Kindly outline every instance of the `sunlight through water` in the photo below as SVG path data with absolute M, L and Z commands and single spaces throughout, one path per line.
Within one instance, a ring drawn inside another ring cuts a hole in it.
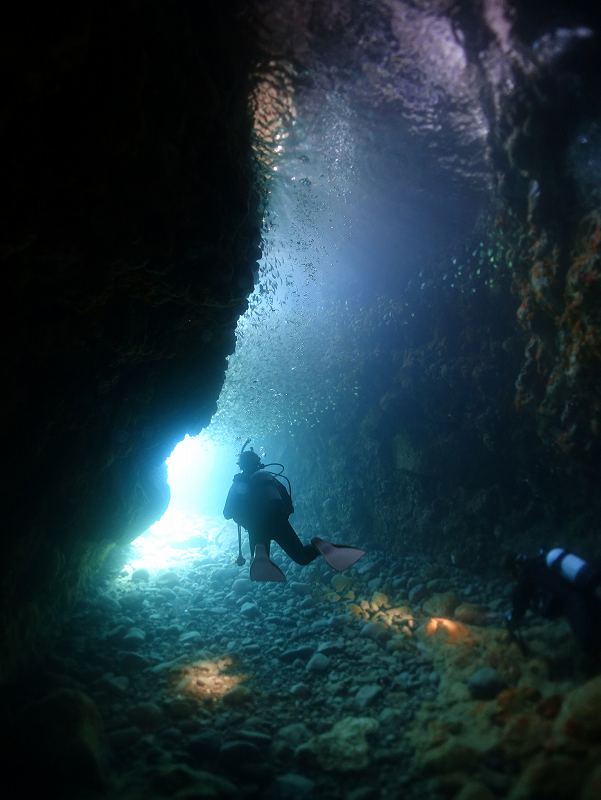
M 232 470 L 231 448 L 217 442 L 204 433 L 192 437 L 187 435 L 174 449 L 167 461 L 169 486 L 171 493 L 170 504 L 163 516 L 131 543 L 132 556 L 125 569 L 132 570 L 142 568 L 152 571 L 173 568 L 199 558 L 216 558 L 234 540 L 236 530 L 232 523 L 227 523 L 220 515 Z

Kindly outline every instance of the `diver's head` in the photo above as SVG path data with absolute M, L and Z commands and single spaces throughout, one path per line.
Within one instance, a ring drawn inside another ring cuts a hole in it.
M 243 473 L 252 474 L 262 467 L 261 461 L 260 457 L 256 454 L 252 448 L 249 450 L 243 450 L 239 455 L 237 463 Z

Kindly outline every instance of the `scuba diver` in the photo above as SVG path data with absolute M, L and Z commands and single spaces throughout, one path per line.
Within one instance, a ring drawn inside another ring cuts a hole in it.
M 509 553 L 505 559 L 505 565 L 513 575 L 515 584 L 512 594 L 512 608 L 505 618 L 507 629 L 517 640 L 522 650 L 526 649 L 518 631 L 529 608 L 548 619 L 556 619 L 562 615 L 566 617 L 585 656 L 594 657 L 601 655 L 601 597 L 595 592 L 601 581 L 601 573 L 579 557 L 561 548 L 555 548 L 547 552 L 542 549 L 536 556 Z
M 331 567 L 337 570 L 343 570 L 351 566 L 365 554 L 365 549 L 333 544 L 315 536 L 310 543 L 304 546 L 287 519 L 294 511 L 290 492 L 277 478 L 282 477 L 290 484 L 283 471 L 283 466 L 279 464 L 264 465 L 253 449 L 245 449 L 250 440 L 246 440 L 236 462 L 242 471 L 234 476 L 226 501 L 223 513 L 226 519 L 232 519 L 238 524 L 239 542 L 238 565 L 244 564 L 241 549 L 241 526 L 248 531 L 251 556 L 250 579 L 257 581 L 286 581 L 284 574 L 269 558 L 271 541 L 276 541 L 293 561 L 305 566 L 321 555 Z M 282 467 L 282 472 L 277 474 L 267 471 L 266 466 L 277 466 Z

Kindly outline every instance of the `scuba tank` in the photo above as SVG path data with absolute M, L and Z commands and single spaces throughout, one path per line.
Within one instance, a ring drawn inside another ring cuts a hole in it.
M 547 553 L 545 559 L 547 566 L 552 570 L 557 572 L 566 580 L 573 585 L 584 589 L 593 588 L 598 581 L 600 576 L 591 567 L 587 562 L 575 554 L 569 553 L 562 548 L 554 548 Z
M 281 464 L 277 462 L 273 462 L 266 464 L 261 463 L 260 457 L 255 454 L 252 446 L 249 451 L 245 451 L 256 457 L 257 461 L 257 469 L 265 470 L 265 471 L 276 479 L 281 478 L 286 481 L 288 488 L 288 492 L 292 502 L 292 489 L 290 481 L 284 473 L 285 467 Z M 239 462 L 245 450 L 251 439 L 247 438 L 239 454 Z M 268 469 L 270 467 L 278 467 L 281 469 L 277 472 L 274 472 Z

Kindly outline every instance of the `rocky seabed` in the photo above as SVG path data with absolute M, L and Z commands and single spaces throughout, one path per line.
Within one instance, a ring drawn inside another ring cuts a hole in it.
M 567 625 L 530 618 L 523 632 L 529 650 L 525 655 L 501 625 L 511 588 L 501 580 L 486 581 L 454 566 L 441 567 L 420 556 L 394 560 L 382 552 L 370 552 L 347 573 L 335 573 L 321 560 L 301 569 L 276 552 L 274 558 L 288 575 L 286 584 L 257 584 L 248 580 L 248 565 L 237 567 L 233 550 L 214 560 L 192 550 L 180 567 L 156 571 L 126 569 L 105 579 L 77 606 L 61 644 L 46 664 L 45 689 L 19 712 L 18 728 L 25 731 L 31 759 L 38 753 L 45 784 L 62 797 L 217 799 L 224 798 L 318 798 L 354 800 L 421 798 L 472 800 L 548 798 L 601 798 L 601 677 L 584 669 Z

